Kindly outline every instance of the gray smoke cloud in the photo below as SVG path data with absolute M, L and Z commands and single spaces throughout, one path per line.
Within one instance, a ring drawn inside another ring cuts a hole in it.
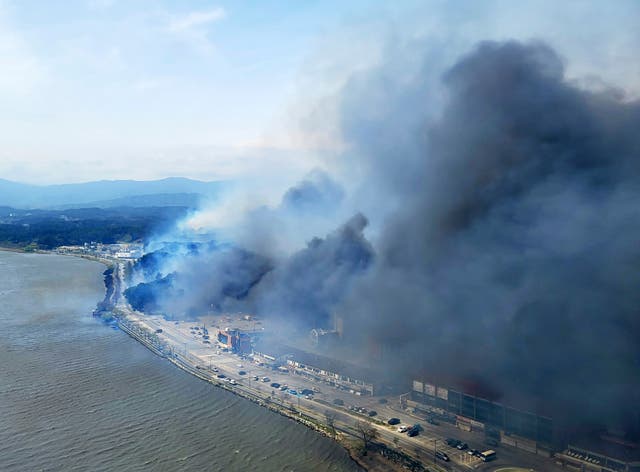
M 356 73 L 341 92 L 339 124 L 346 149 L 339 166 L 352 191 L 350 195 L 326 174 L 316 173 L 288 190 L 277 208 L 256 208 L 243 221 L 236 242 L 173 255 L 141 293 L 154 293 L 153 283 L 162 289 L 159 308 L 186 313 L 209 309 L 248 311 L 269 316 L 299 328 L 330 327 L 333 312 L 344 320 L 344 346 L 354 346 L 351 356 L 379 367 L 380 359 L 405 382 L 413 375 L 425 375 L 436 383 L 479 382 L 498 397 L 574 425 L 604 423 L 639 433 L 640 351 L 640 243 L 640 105 L 614 89 L 585 90 L 566 79 L 563 59 L 543 42 L 484 42 L 439 75 L 441 59 L 417 40 L 400 53 L 390 47 L 390 58 L 375 68 Z M 373 246 L 364 235 L 368 217 L 376 229 Z M 306 248 L 291 243 L 310 232 L 325 238 L 306 238 Z M 347 221 L 344 215 L 364 211 Z
M 252 296 L 258 312 L 285 321 L 293 328 L 333 327 L 331 316 L 337 305 L 349 291 L 351 284 L 368 269 L 374 258 L 374 250 L 363 234 L 368 222 L 362 214 L 357 214 L 336 230 L 323 238 L 313 238 L 303 250 L 297 252 L 285 260 L 264 278 L 253 292 Z
M 640 103 L 626 102 L 618 91 L 588 92 L 565 80 L 563 60 L 544 43 L 484 42 L 455 64 L 442 77 L 448 99 L 439 119 L 429 120 L 427 91 L 420 88 L 420 73 L 405 87 L 392 87 L 387 79 L 403 73 L 384 64 L 349 83 L 343 91 L 342 114 L 343 136 L 354 155 L 364 156 L 361 166 L 369 168 L 367 186 L 385 189 L 384 196 L 398 201 L 394 214 L 385 219 L 373 269 L 359 282 L 339 311 L 351 327 L 347 334 L 364 344 L 373 340 L 382 346 L 388 362 L 395 367 L 413 365 L 408 374 L 423 373 L 446 384 L 448 379 L 478 379 L 505 396 L 526 398 L 529 408 L 581 421 L 610 423 L 637 431 L 640 382 L 640 242 Z M 373 97 L 380 106 L 371 114 Z
M 324 172 L 315 171 L 285 192 L 280 204 L 276 208 L 260 207 L 247 214 L 241 224 L 242 246 L 235 242 L 211 242 L 207 243 L 177 242 L 152 245 L 160 249 L 147 254 L 134 266 L 130 279 L 132 286 L 124 293 L 134 308 L 149 312 L 162 312 L 172 317 L 194 317 L 207 312 L 249 312 L 282 321 L 281 329 L 304 332 L 315 327 L 327 327 L 332 324 L 331 313 L 347 292 L 353 279 L 368 268 L 373 258 L 373 249 L 363 234 L 368 222 L 362 214 L 356 214 L 323 237 L 312 237 L 303 248 L 283 254 L 273 250 L 272 240 L 280 235 L 286 240 L 286 226 L 319 228 L 328 221 L 334 223 L 344 195 L 342 187 Z

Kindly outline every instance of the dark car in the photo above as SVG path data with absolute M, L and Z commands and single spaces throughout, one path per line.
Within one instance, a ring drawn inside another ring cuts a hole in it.
M 246 375 L 246 371 L 242 370 L 241 370 L 237 373 L 240 375 Z
M 310 389 L 306 389 L 306 388 L 299 392 L 303 395 L 313 395 L 314 393 L 314 391 Z
M 227 377 L 223 374 L 219 374 L 218 373 L 217 378 L 222 379 L 226 378 Z
M 273 388 L 280 388 L 280 384 L 276 382 L 274 382 L 269 385 Z
M 333 403 L 336 405 L 342 406 L 344 405 L 344 401 L 341 399 L 336 398 L 336 399 L 333 400 Z
M 400 423 L 401 422 L 399 418 L 390 418 L 387 423 L 390 425 L 396 425 Z
M 435 456 L 436 454 L 436 457 L 446 462 L 447 462 L 450 460 L 447 454 L 443 452 L 439 451 L 436 451 Z
M 407 435 L 410 437 L 414 437 L 418 435 L 419 433 L 419 429 L 415 428 L 411 428 L 407 431 Z
M 367 412 L 368 416 L 373 417 L 377 415 L 377 411 L 373 410 L 371 410 Z
M 448 445 L 452 447 L 458 447 L 456 446 L 462 442 L 458 440 L 453 438 L 447 438 L 446 441 L 447 445 Z

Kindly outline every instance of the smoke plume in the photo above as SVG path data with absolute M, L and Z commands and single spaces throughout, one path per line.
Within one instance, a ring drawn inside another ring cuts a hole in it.
M 419 76 L 411 87 L 389 91 L 386 78 L 400 72 L 382 66 L 358 80 L 370 85 L 370 95 L 387 100 L 375 115 L 361 116 L 369 107 L 368 95 L 360 93 L 361 108 L 348 84 L 343 92 L 343 138 L 370 168 L 368 185 L 388 189 L 388 197 L 399 200 L 395 213 L 385 221 L 375 265 L 350 294 L 340 311 L 353 328 L 353 338 L 372 339 L 384 346 L 389 364 L 403 366 L 407 357 L 421 360 L 411 374 L 426 373 L 432 380 L 479 379 L 506 396 L 527 398 L 529 408 L 591 422 L 610 422 L 629 429 L 638 428 L 637 404 L 640 385 L 640 244 L 640 103 L 624 101 L 618 92 L 586 92 L 565 80 L 563 60 L 543 43 L 489 42 L 480 44 L 442 75 L 448 101 L 437 121 L 427 122 Z
M 436 383 L 477 380 L 508 402 L 576 423 L 610 424 L 638 434 L 640 369 L 640 103 L 626 100 L 618 90 L 585 91 L 565 78 L 563 60 L 544 43 L 483 42 L 440 76 L 445 97 L 431 98 L 435 67 L 417 43 L 410 46 L 411 74 L 406 74 L 397 56 L 352 78 L 341 91 L 339 123 L 346 151 L 342 156 L 343 178 L 355 192 L 350 196 L 327 175 L 318 174 L 289 189 L 278 208 L 259 208 L 245 217 L 237 241 L 175 256 L 155 277 L 165 294 L 156 298 L 159 308 L 187 313 L 205 309 L 245 310 L 284 320 L 297 327 L 327 327 L 334 312 L 344 320 L 344 345 L 354 346 L 352 355 L 378 365 L 379 359 L 366 359 L 367 347 L 378 346 L 389 369 L 405 380 L 422 374 Z M 368 217 L 377 230 L 373 246 L 364 235 Z M 306 247 L 294 244 L 291 235 L 305 235 Z M 309 232 L 328 235 L 323 239 L 307 237 Z M 363 202 L 362 208 L 350 207 L 344 202 Z M 357 215 L 344 223 L 346 210 Z

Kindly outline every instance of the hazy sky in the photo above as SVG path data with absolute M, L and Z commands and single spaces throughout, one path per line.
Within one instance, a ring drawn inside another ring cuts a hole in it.
M 262 175 L 295 176 L 324 163 L 322 156 L 340 146 L 338 134 L 313 132 L 315 120 L 332 123 L 331 107 L 323 108 L 351 73 L 376 62 L 389 44 L 425 37 L 444 52 L 434 68 L 443 68 L 479 39 L 545 39 L 567 59 L 569 75 L 593 87 L 596 76 L 625 90 L 630 97 L 640 96 L 640 2 L 634 0 L 606 2 L 419 1 L 377 2 L 359 0 L 339 1 L 265 1 L 39 0 L 0 0 L 0 178 L 37 183 L 67 182 L 119 178 L 149 179 L 177 175 L 206 179 Z

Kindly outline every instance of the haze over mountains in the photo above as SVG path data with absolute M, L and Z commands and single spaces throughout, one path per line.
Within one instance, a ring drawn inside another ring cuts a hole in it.
M 24 209 L 40 208 L 44 209 L 93 208 L 108 208 L 126 206 L 134 207 L 171 206 L 196 207 L 203 198 L 213 199 L 217 197 L 227 182 L 219 181 L 206 182 L 185 178 L 173 177 L 160 180 L 148 181 L 122 180 L 109 180 L 81 183 L 49 185 L 33 185 L 0 179 L 0 206 Z

